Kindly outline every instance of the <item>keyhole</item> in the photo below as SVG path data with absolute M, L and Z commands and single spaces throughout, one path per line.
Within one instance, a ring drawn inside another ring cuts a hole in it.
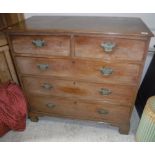
M 75 64 L 75 61 L 72 61 L 73 64 Z
M 74 80 L 73 84 L 76 85 L 76 82 Z
M 74 104 L 77 104 L 77 101 L 74 101 Z

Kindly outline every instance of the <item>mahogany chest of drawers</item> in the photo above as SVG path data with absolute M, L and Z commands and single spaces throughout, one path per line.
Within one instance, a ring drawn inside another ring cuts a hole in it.
M 11 52 L 20 81 L 22 87 L 25 92 L 29 102 L 29 116 L 32 121 L 37 121 L 39 116 L 51 116 L 105 122 L 119 127 L 120 134 L 121 133 L 127 134 L 129 132 L 130 122 L 130 118 L 134 105 L 136 94 L 138 89 L 150 39 L 152 34 L 145 24 L 138 18 L 101 17 L 31 17 L 31 18 L 16 25 L 9 28 L 7 32 L 11 48 Z

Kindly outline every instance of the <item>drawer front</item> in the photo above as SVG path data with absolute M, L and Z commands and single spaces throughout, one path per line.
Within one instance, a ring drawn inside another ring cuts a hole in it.
M 68 36 L 44 36 L 40 35 L 34 36 L 36 35 L 33 35 L 29 36 L 13 36 L 12 39 L 13 48 L 15 53 L 22 53 L 38 55 L 45 55 L 68 56 L 70 55 L 70 37 Z
M 127 107 L 116 106 L 109 103 L 110 104 L 100 103 L 96 103 L 96 101 L 94 105 L 93 101 L 89 101 L 88 104 L 86 101 L 69 99 L 67 98 L 47 97 L 42 97 L 36 96 L 38 97 L 32 97 L 31 95 L 30 99 L 30 103 L 31 111 L 34 112 L 40 112 L 54 116 L 67 117 L 75 118 L 80 119 L 94 120 L 110 122 L 121 123 L 125 121 L 129 118 L 129 108 Z
M 61 77 L 67 77 L 77 79 L 88 80 L 96 82 L 100 82 L 119 83 L 123 83 L 137 85 L 137 82 L 139 74 L 139 65 L 134 64 L 114 63 L 94 62 L 82 60 L 64 59 L 58 58 L 50 59 L 40 58 L 16 57 L 17 64 L 19 69 L 22 74 L 45 75 L 49 75 Z
M 31 94 L 46 95 L 62 96 L 69 97 L 73 97 L 87 99 L 106 100 L 113 100 L 118 106 L 119 104 L 126 105 L 131 105 L 134 95 L 135 91 L 135 87 L 129 86 L 116 85 L 103 83 L 104 84 L 99 84 L 82 82 L 65 80 L 55 79 L 57 78 L 38 78 L 28 77 L 24 77 L 22 78 L 24 85 L 24 86 L 27 92 Z
M 92 37 L 78 36 L 80 37 L 75 37 L 75 56 L 79 57 L 90 58 L 97 58 L 103 60 L 111 60 L 115 61 L 120 60 L 138 61 L 142 61 L 144 56 L 145 42 L 143 41 L 137 40 L 133 40 L 114 38 L 110 38 L 96 37 Z

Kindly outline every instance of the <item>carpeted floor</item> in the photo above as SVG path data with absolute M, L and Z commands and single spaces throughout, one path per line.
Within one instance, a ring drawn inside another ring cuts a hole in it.
M 15 132 L 11 131 L 1 138 L 0 139 L 1 142 L 16 142 L 14 141 L 19 142 L 24 141 L 22 142 L 30 141 L 28 142 L 39 141 L 43 141 L 41 142 L 49 141 L 62 142 L 66 141 L 73 142 L 106 142 L 104 141 L 111 142 L 131 142 L 135 141 L 135 135 L 138 125 L 139 119 L 136 110 L 133 111 L 131 122 L 131 127 L 129 135 L 123 135 L 119 134 L 118 129 L 117 127 L 113 127 L 109 125 L 105 124 L 102 123 L 102 124 L 94 122 L 88 121 L 81 121 L 65 119 L 54 118 L 48 117 L 41 117 L 38 123 L 31 122 L 30 120 L 27 120 L 27 127 L 25 131 L 23 132 Z

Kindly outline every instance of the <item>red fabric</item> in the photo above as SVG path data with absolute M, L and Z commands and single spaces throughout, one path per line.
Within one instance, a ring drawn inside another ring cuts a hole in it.
M 22 131 L 25 129 L 26 125 L 27 106 L 27 104 L 26 99 L 22 91 L 18 85 L 10 82 L 2 85 L 0 85 L 0 136 L 2 136 L 7 132 L 10 130 Z
M 7 126 L 2 122 L 0 122 L 0 137 L 7 133 L 9 130 L 10 132 L 10 128 Z

